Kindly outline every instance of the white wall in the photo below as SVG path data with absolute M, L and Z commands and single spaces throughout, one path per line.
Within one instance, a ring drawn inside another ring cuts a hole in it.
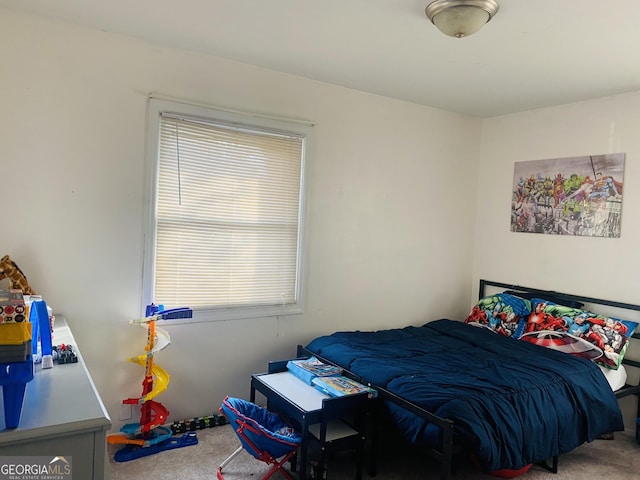
M 630 303 L 639 303 L 640 256 L 638 252 L 640 192 L 635 186 L 640 184 L 640 92 L 488 119 L 483 122 L 482 153 L 478 179 L 476 237 L 474 249 L 474 277 L 491 279 Z M 600 154 L 625 153 L 624 191 L 620 238 L 605 238 L 547 235 L 510 232 L 510 212 L 514 162 Z
M 144 143 L 146 95 L 149 91 L 239 110 L 317 120 L 315 149 L 309 167 L 307 304 L 304 316 L 167 326 L 173 343 L 155 358 L 172 376 L 170 387 L 159 399 L 171 412 L 170 420 L 214 413 L 224 395 L 248 396 L 250 373 L 265 370 L 267 360 L 293 356 L 296 346 L 320 334 L 348 328 L 370 329 L 415 324 L 443 317 L 463 318 L 469 307 L 477 164 L 481 124 L 478 120 L 206 56 L 178 51 L 129 38 L 0 9 L 0 39 L 3 49 L 0 83 L 0 173 L 3 178 L 6 229 L 0 239 L 0 255 L 9 254 L 58 314 L 66 315 L 117 430 L 121 399 L 140 394 L 143 370 L 125 359 L 143 352 L 144 331 L 126 323 L 140 314 Z
M 478 279 L 485 278 L 515 284 L 631 303 L 640 303 L 640 256 L 638 252 L 640 192 L 636 186 L 640 184 L 640 92 L 628 94 L 483 120 L 482 151 L 478 177 L 476 231 L 474 250 L 473 287 L 477 289 Z M 606 153 L 625 153 L 624 190 L 620 238 L 601 238 L 515 233 L 510 231 L 510 212 L 514 162 L 602 154 Z M 635 397 L 627 397 L 621 401 L 627 428 L 633 431 L 637 414 Z M 640 347 L 633 342 L 626 355 L 636 360 L 640 359 Z M 629 382 L 637 383 L 640 373 L 637 369 L 629 368 Z M 628 318 L 640 323 L 640 313 Z

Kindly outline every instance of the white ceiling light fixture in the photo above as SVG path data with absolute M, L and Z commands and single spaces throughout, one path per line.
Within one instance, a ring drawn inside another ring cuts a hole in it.
M 498 3 L 494 0 L 436 0 L 427 5 L 425 11 L 426 15 L 429 19 L 440 31 L 449 36 L 460 38 L 469 36 L 477 32 L 488 22 L 493 18 L 498 11 L 499 7 Z

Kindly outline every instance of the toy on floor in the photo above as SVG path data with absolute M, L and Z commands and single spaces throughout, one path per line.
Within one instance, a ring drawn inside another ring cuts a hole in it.
M 216 426 L 226 425 L 228 422 L 225 416 L 221 414 L 214 414 L 210 416 L 196 417 L 179 421 L 175 420 L 171 426 L 171 430 L 173 434 L 184 433 L 188 431 L 192 431 L 215 427 Z
M 165 426 L 169 411 L 160 403 L 153 399 L 167 389 L 171 376 L 162 368 L 154 362 L 155 354 L 167 347 L 170 343 L 170 336 L 165 330 L 156 327 L 156 321 L 183 318 L 191 318 L 193 310 L 186 308 L 181 308 L 169 310 L 160 310 L 155 304 L 147 307 L 146 317 L 142 319 L 129 321 L 147 329 L 147 343 L 145 349 L 146 353 L 138 356 L 129 358 L 128 361 L 137 363 L 145 367 L 145 375 L 142 385 L 142 395 L 138 398 L 130 398 L 123 400 L 122 404 L 141 404 L 141 414 L 139 423 L 130 423 L 120 427 L 121 434 L 115 434 L 107 437 L 108 443 L 126 445 L 115 453 L 114 459 L 119 462 L 124 462 L 166 450 L 197 444 L 197 436 L 192 433 L 186 434 L 178 439 L 173 439 L 171 429 Z

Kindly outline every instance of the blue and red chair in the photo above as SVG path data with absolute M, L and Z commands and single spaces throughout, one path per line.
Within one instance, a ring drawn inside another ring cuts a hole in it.
M 227 396 L 223 401 L 220 409 L 234 429 L 242 445 L 220 464 L 217 470 L 217 476 L 218 480 L 224 480 L 222 469 L 244 449 L 255 458 L 272 466 L 262 480 L 267 480 L 278 471 L 289 480 L 293 480 L 291 474 L 283 468 L 285 464 L 296 452 L 301 442 L 301 436 L 288 424 L 277 415 L 251 402 L 241 399 Z

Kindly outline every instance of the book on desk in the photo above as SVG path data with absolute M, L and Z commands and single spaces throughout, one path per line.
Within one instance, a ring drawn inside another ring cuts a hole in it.
M 309 385 L 313 385 L 312 381 L 316 378 L 321 377 L 341 376 L 343 372 L 342 368 L 322 362 L 315 357 L 311 357 L 306 359 L 301 359 L 289 360 L 286 365 L 289 372 Z
M 370 387 L 362 384 L 354 380 L 344 376 L 333 376 L 331 377 L 317 377 L 312 380 L 312 384 L 321 392 L 334 397 L 338 397 L 357 394 L 367 392 L 369 398 L 373 398 L 377 397 L 377 391 Z
M 343 369 L 337 366 L 325 363 L 312 356 L 306 359 L 301 359 L 289 360 L 286 365 L 289 372 L 302 381 L 314 387 L 322 393 L 335 397 L 339 397 L 366 392 L 368 393 L 369 398 L 373 398 L 377 396 L 377 391 L 371 388 L 343 375 Z

